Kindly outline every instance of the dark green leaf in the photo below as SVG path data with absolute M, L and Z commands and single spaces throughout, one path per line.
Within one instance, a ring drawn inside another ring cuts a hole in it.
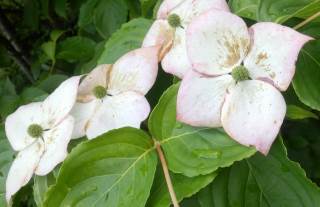
M 40 8 L 39 2 L 36 0 L 24 0 L 24 12 L 23 21 L 24 25 L 31 29 L 32 30 L 37 30 L 39 26 L 39 19 L 40 11 L 39 6 Z
M 70 62 L 77 61 L 85 61 L 91 58 L 94 54 L 95 46 L 95 42 L 92 40 L 88 38 L 77 36 L 73 37 L 70 37 L 59 43 L 57 47 L 57 53 L 56 58 L 58 59 L 62 59 Z
M 306 178 L 305 173 L 297 163 L 290 161 L 287 157 L 285 149 L 282 141 L 278 140 L 273 146 L 270 154 L 266 157 L 260 154 L 258 154 L 247 160 L 236 163 L 231 167 L 222 171 L 210 186 L 200 193 L 199 199 L 202 207 L 227 207 L 231 206 L 244 207 L 269 206 L 298 207 L 305 206 L 312 207 L 318 206 L 320 199 L 320 192 L 316 185 Z
M 103 0 L 98 3 L 94 12 L 94 21 L 97 30 L 102 37 L 106 39 L 110 37 L 112 33 L 119 29 L 122 24 L 126 22 L 128 11 L 127 5 L 124 0 L 116 0 L 118 1 L 110 0 Z
M 310 118 L 319 119 L 319 117 L 315 114 L 307 110 L 294 105 L 288 105 L 287 108 L 287 112 L 286 114 L 287 118 L 292 119 L 303 119 Z
M 297 95 L 302 102 L 313 109 L 320 110 L 320 86 L 319 82 L 320 78 L 320 40 L 315 40 L 317 41 L 312 41 L 306 44 L 304 48 L 301 51 L 297 63 L 297 67 L 295 76 L 293 80 L 293 86 Z
M 142 15 L 146 17 L 151 16 L 152 16 L 153 8 L 156 5 L 157 1 L 158 0 L 140 0 L 141 6 Z
M 54 7 L 55 11 L 60 17 L 67 18 L 67 12 L 68 4 L 67 0 L 55 0 L 53 1 L 54 3 Z
M 47 78 L 43 80 L 39 83 L 38 88 L 43 90 L 44 91 L 48 93 L 50 93 L 56 89 L 59 85 L 62 82 L 68 78 L 67 76 L 58 74 L 54 74 L 56 75 L 51 75 L 47 77 Z
M 155 173 L 157 162 L 156 154 L 150 138 L 141 130 L 130 128 L 122 128 L 122 129 L 111 131 L 93 140 L 79 144 L 76 148 L 74 148 L 68 157 L 64 162 L 60 170 L 57 182 L 49 191 L 44 203 L 44 207 L 85 206 L 103 206 L 114 207 L 125 206 L 144 207 L 149 194 Z
M 187 177 L 179 174 L 169 173 L 172 180 L 175 193 L 179 202 L 183 199 L 191 196 L 206 186 L 213 181 L 213 180 L 217 175 L 217 173 L 208 174 L 195 177 Z M 165 181 L 161 167 L 159 167 L 156 174 L 154 184 L 152 188 L 151 194 L 147 203 L 146 207 L 169 207 L 171 203 L 170 194 L 169 196 L 167 185 Z
M 234 162 L 248 157 L 254 154 L 255 150 L 252 148 L 245 147 L 235 142 L 220 129 L 208 128 L 198 128 L 185 125 L 176 121 L 176 97 L 179 86 L 179 83 L 169 88 L 164 94 L 150 116 L 148 125 L 151 133 L 154 138 L 160 141 L 161 145 L 164 150 L 170 170 L 176 173 L 182 173 L 188 176 L 194 176 L 211 173 L 220 167 L 230 166 Z
M 79 27 L 85 27 L 87 25 L 92 23 L 93 21 L 93 16 L 94 10 L 96 6 L 99 1 L 100 0 L 89 0 L 85 2 L 85 3 L 81 5 L 79 17 L 78 22 Z
M 21 103 L 22 104 L 26 104 L 31 102 L 42 101 L 38 99 L 44 97 L 45 97 L 49 94 L 44 91 L 38 88 L 34 87 L 28 87 L 30 88 L 25 88 L 20 95 Z
M 135 19 L 123 25 L 120 30 L 114 33 L 111 37 L 106 43 L 105 48 L 101 56 L 98 61 L 98 64 L 108 64 L 113 63 L 120 57 L 126 53 L 134 49 L 141 47 L 141 45 L 145 35 L 149 29 L 153 21 L 147 19 L 139 18 L 140 19 Z

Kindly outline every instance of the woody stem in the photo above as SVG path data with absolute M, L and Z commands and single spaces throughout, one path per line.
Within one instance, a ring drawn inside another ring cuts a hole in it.
M 159 142 L 156 141 L 155 144 L 157 152 L 158 153 L 161 164 L 164 174 L 166 182 L 171 199 L 172 203 L 174 207 L 179 207 L 179 204 L 177 200 L 175 192 L 173 186 L 170 176 L 166 161 L 162 150 Z

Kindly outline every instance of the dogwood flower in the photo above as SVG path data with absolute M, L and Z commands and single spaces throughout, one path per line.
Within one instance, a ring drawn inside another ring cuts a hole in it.
M 187 32 L 187 51 L 194 70 L 189 72 L 182 81 L 178 94 L 177 107 L 177 119 L 193 126 L 222 127 L 236 141 L 247 146 L 255 146 L 258 151 L 267 154 L 281 127 L 286 111 L 286 103 L 280 92 L 287 89 L 294 75 L 295 69 L 295 63 L 300 50 L 307 41 L 312 38 L 301 34 L 290 28 L 273 23 L 264 22 L 255 24 L 248 29 L 244 21 L 237 16 L 227 12 L 211 10 L 196 18 L 189 26 Z
M 163 47 L 159 57 L 162 59 L 162 67 L 167 72 L 182 78 L 187 71 L 191 70 L 191 64 L 187 55 L 186 48 L 186 29 L 191 20 L 208 10 L 213 8 L 225 11 L 230 11 L 225 0 L 165 0 L 160 7 L 157 14 L 157 20 L 153 24 L 147 34 L 143 42 L 143 47 L 159 45 Z
M 74 119 L 69 114 L 75 102 L 79 83 L 80 77 L 73 77 L 63 82 L 51 95 L 50 95 L 42 102 L 31 103 L 20 107 L 12 114 L 7 117 L 5 124 L 5 129 L 7 137 L 13 149 L 19 152 L 17 156 L 13 162 L 8 174 L 6 182 L 6 199 L 9 204 L 11 198 L 20 188 L 28 183 L 34 173 L 41 176 L 45 175 L 52 171 L 56 165 L 63 161 L 67 155 L 67 146 L 71 138 L 74 123 Z
M 142 121 L 148 117 L 150 111 L 150 107 L 148 102 L 144 96 L 150 89 L 153 85 L 156 79 L 158 68 L 158 60 L 159 46 L 138 49 L 130 52 L 121 57 L 114 65 L 101 65 L 97 67 L 80 83 L 78 95 L 78 101 L 75 105 L 71 113 L 75 118 L 75 127 L 72 137 L 75 138 L 86 136 L 90 139 L 94 138 L 110 130 L 128 126 L 139 128 Z

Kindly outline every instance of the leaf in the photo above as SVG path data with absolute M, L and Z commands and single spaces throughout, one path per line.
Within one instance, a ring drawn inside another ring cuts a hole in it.
M 45 197 L 45 193 L 48 191 L 49 187 L 55 183 L 55 178 L 52 172 L 49 175 L 45 176 L 34 176 L 33 193 L 34 199 L 37 205 L 37 206 L 41 206 L 43 202 Z
M 114 63 L 117 59 L 126 53 L 134 49 L 141 47 L 141 45 L 145 35 L 149 29 L 153 21 L 142 18 L 138 18 L 130 21 L 122 26 L 121 29 L 114 33 L 106 43 L 105 48 L 101 56 L 98 61 L 98 64 L 110 64 Z
M 50 42 L 46 42 L 41 45 L 41 47 L 44 52 L 50 59 L 50 60 L 55 61 L 55 55 L 56 43 L 52 41 L 48 41 Z
M 283 23 L 289 19 L 293 17 L 299 17 L 306 18 L 317 12 L 320 5 L 320 0 L 284 0 L 281 1 L 277 0 L 230 0 L 229 5 L 234 13 L 240 16 L 255 20 L 260 22 L 265 21 L 270 21 L 278 23 Z
M 154 176 L 156 170 L 157 160 L 156 154 L 150 138 L 141 130 L 130 128 L 124 128 L 111 131 L 95 139 L 80 144 L 74 148 L 68 157 L 64 162 L 60 170 L 57 182 L 48 192 L 43 207 L 82 206 L 88 206 L 92 207 L 99 206 L 106 206 L 110 207 L 125 206 L 143 207 L 149 195 Z
M 49 94 L 44 91 L 38 88 L 34 87 L 28 87 L 30 88 L 25 88 L 20 95 L 20 100 L 21 104 L 27 104 L 31 102 L 42 101 L 38 99 L 44 97 L 45 97 Z
M 110 0 L 103 0 L 98 3 L 94 12 L 94 23 L 96 27 L 97 30 L 101 36 L 102 37 L 106 39 L 111 36 L 111 34 L 115 32 L 118 28 L 119 29 L 122 24 L 126 22 L 128 11 L 127 5 L 126 4 L 124 0 L 116 0 L 118 1 Z
M 22 20 L 23 20 L 23 24 L 33 31 L 37 30 L 39 27 L 40 8 L 39 10 L 40 5 L 39 2 L 36 0 L 24 0 L 24 12 Z
M 19 100 L 19 96 L 15 95 L 4 95 L 0 97 L 0 116 L 3 118 L 7 116 L 12 113 L 18 108 L 20 99 Z
M 50 33 L 50 37 L 53 42 L 56 42 L 62 35 L 65 31 L 61 30 L 54 30 Z
M 296 120 L 297 119 L 303 119 L 310 118 L 319 119 L 319 117 L 315 114 L 309 111 L 297 106 L 293 105 L 288 105 L 287 108 L 287 112 L 286 114 L 287 118 Z
M 48 76 L 46 79 L 45 79 L 41 81 L 37 87 L 48 93 L 50 93 L 54 91 L 60 84 L 61 83 L 69 77 L 65 75 L 56 74 Z
M 78 22 L 78 26 L 83 28 L 84 27 L 87 25 L 92 23 L 93 21 L 93 16 L 94 10 L 96 6 L 99 1 L 100 0 L 89 0 L 82 4 L 80 8 L 80 12 Z
M 157 1 L 158 0 L 140 0 L 141 6 L 142 15 L 145 17 L 152 16 L 153 8 L 156 5 Z
M 297 95 L 302 102 L 313 109 L 320 111 L 320 86 L 319 82 L 320 78 L 320 52 L 319 54 L 320 46 L 320 40 L 315 40 L 307 43 L 301 51 L 297 63 L 296 68 L 296 73 L 293 80 L 293 86 Z
M 234 141 L 224 133 L 221 129 L 211 128 L 198 128 L 189 126 L 176 121 L 176 97 L 179 86 L 179 84 L 175 84 L 168 89 L 161 98 L 158 104 L 153 111 L 150 116 L 148 125 L 151 133 L 154 138 L 160 141 L 161 145 L 164 150 L 170 170 L 176 173 L 182 173 L 189 177 L 212 173 L 220 167 L 230 166 L 234 162 L 249 157 L 255 153 L 255 149 L 246 147 L 239 144 Z
M 3 126 L 0 126 L 0 206 L 6 206 L 5 193 L 5 186 L 6 178 L 14 156 L 14 152 L 11 147 L 9 143 L 6 138 Z
M 53 0 L 55 12 L 61 17 L 66 18 L 67 18 L 67 10 L 68 6 L 67 2 L 68 4 L 67 0 L 55 0 L 54 2 Z
M 196 177 L 188 177 L 178 174 L 170 173 L 170 177 L 171 177 L 175 193 L 179 202 L 183 199 L 191 196 L 196 193 L 203 188 L 213 181 L 213 180 L 217 175 L 217 173 L 213 173 L 205 175 L 201 175 Z M 147 203 L 146 207 L 170 207 L 171 201 L 166 182 L 165 181 L 161 167 L 158 167 L 156 175 L 154 184 L 151 191 L 151 194 Z
M 97 45 L 96 45 L 93 57 L 87 62 L 83 64 L 82 64 L 80 68 L 76 68 L 75 73 L 78 74 L 82 74 L 89 73 L 97 64 L 98 60 L 100 57 L 104 49 L 105 42 L 104 41 L 97 43 Z
M 85 61 L 91 59 L 94 54 L 95 47 L 96 43 L 92 40 L 88 38 L 77 36 L 73 37 L 70 37 L 59 43 L 57 47 L 57 53 L 56 58 L 58 59 L 62 59 L 70 62 L 79 61 Z
M 285 148 L 281 140 L 278 140 L 273 146 L 268 156 L 266 157 L 260 154 L 256 154 L 252 158 L 235 163 L 232 167 L 223 170 L 212 183 L 204 190 L 200 192 L 199 199 L 202 207 L 224 207 L 235 206 L 240 207 L 249 206 L 288 206 L 293 207 L 310 206 L 318 206 L 320 199 L 320 191 L 316 185 L 306 178 L 305 173 L 297 163 L 290 161 L 287 157 Z

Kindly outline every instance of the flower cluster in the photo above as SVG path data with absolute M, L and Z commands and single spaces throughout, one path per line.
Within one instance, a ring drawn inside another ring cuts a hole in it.
M 286 113 L 286 104 L 280 91 L 285 91 L 289 86 L 295 71 L 295 64 L 300 50 L 310 38 L 288 27 L 268 22 L 257 23 L 248 28 L 245 22 L 237 16 L 231 13 L 225 0 L 197 0 L 175 1 L 165 0 L 158 11 L 158 17 L 148 33 L 144 41 L 144 46 L 163 45 L 162 64 L 165 71 L 182 78 L 177 100 L 177 120 L 193 126 L 208 127 L 222 127 L 235 140 L 241 144 L 248 146 L 253 146 L 263 154 L 267 154 L 280 129 Z
M 69 140 L 85 136 L 92 139 L 110 130 L 128 126 L 139 128 L 142 121 L 146 120 L 151 110 L 145 96 L 155 82 L 160 60 L 164 70 L 182 79 L 177 98 L 177 120 L 190 125 L 200 127 L 222 127 L 235 140 L 241 144 L 254 147 L 263 154 L 267 154 L 280 129 L 286 113 L 286 104 L 281 92 L 288 88 L 295 72 L 295 63 L 300 50 L 310 38 L 290 28 L 269 22 L 257 23 L 248 28 L 242 19 L 231 13 L 226 0 L 164 0 L 159 9 L 157 18 L 144 39 L 142 48 L 131 51 L 120 58 L 112 65 L 99 65 L 86 75 L 73 77 L 65 81 L 50 95 L 42 102 L 32 103 L 21 107 L 7 117 L 5 125 L 6 134 L 13 149 L 19 152 L 10 169 L 6 184 L 6 198 L 9 203 L 12 196 L 23 186 L 27 184 L 34 174 L 43 176 L 47 174 L 66 158 Z
M 99 65 L 81 80 L 81 76 L 72 77 L 65 81 L 50 95 L 42 102 L 31 103 L 27 105 L 19 107 L 15 112 L 7 117 L 5 124 L 6 135 L 13 149 L 19 152 L 12 165 L 9 171 L 6 183 L 6 199 L 9 203 L 12 196 L 23 186 L 27 184 L 34 174 L 42 176 L 47 174 L 66 158 L 68 144 L 72 138 L 78 138 L 86 135 L 90 140 L 110 130 L 128 126 L 139 128 L 142 121 L 148 117 L 150 111 L 150 107 L 148 102 L 144 96 L 150 89 L 153 85 L 156 79 L 158 68 L 158 53 L 160 48 L 156 46 L 154 47 L 147 47 L 135 50 L 128 53 L 123 56 L 113 65 Z

